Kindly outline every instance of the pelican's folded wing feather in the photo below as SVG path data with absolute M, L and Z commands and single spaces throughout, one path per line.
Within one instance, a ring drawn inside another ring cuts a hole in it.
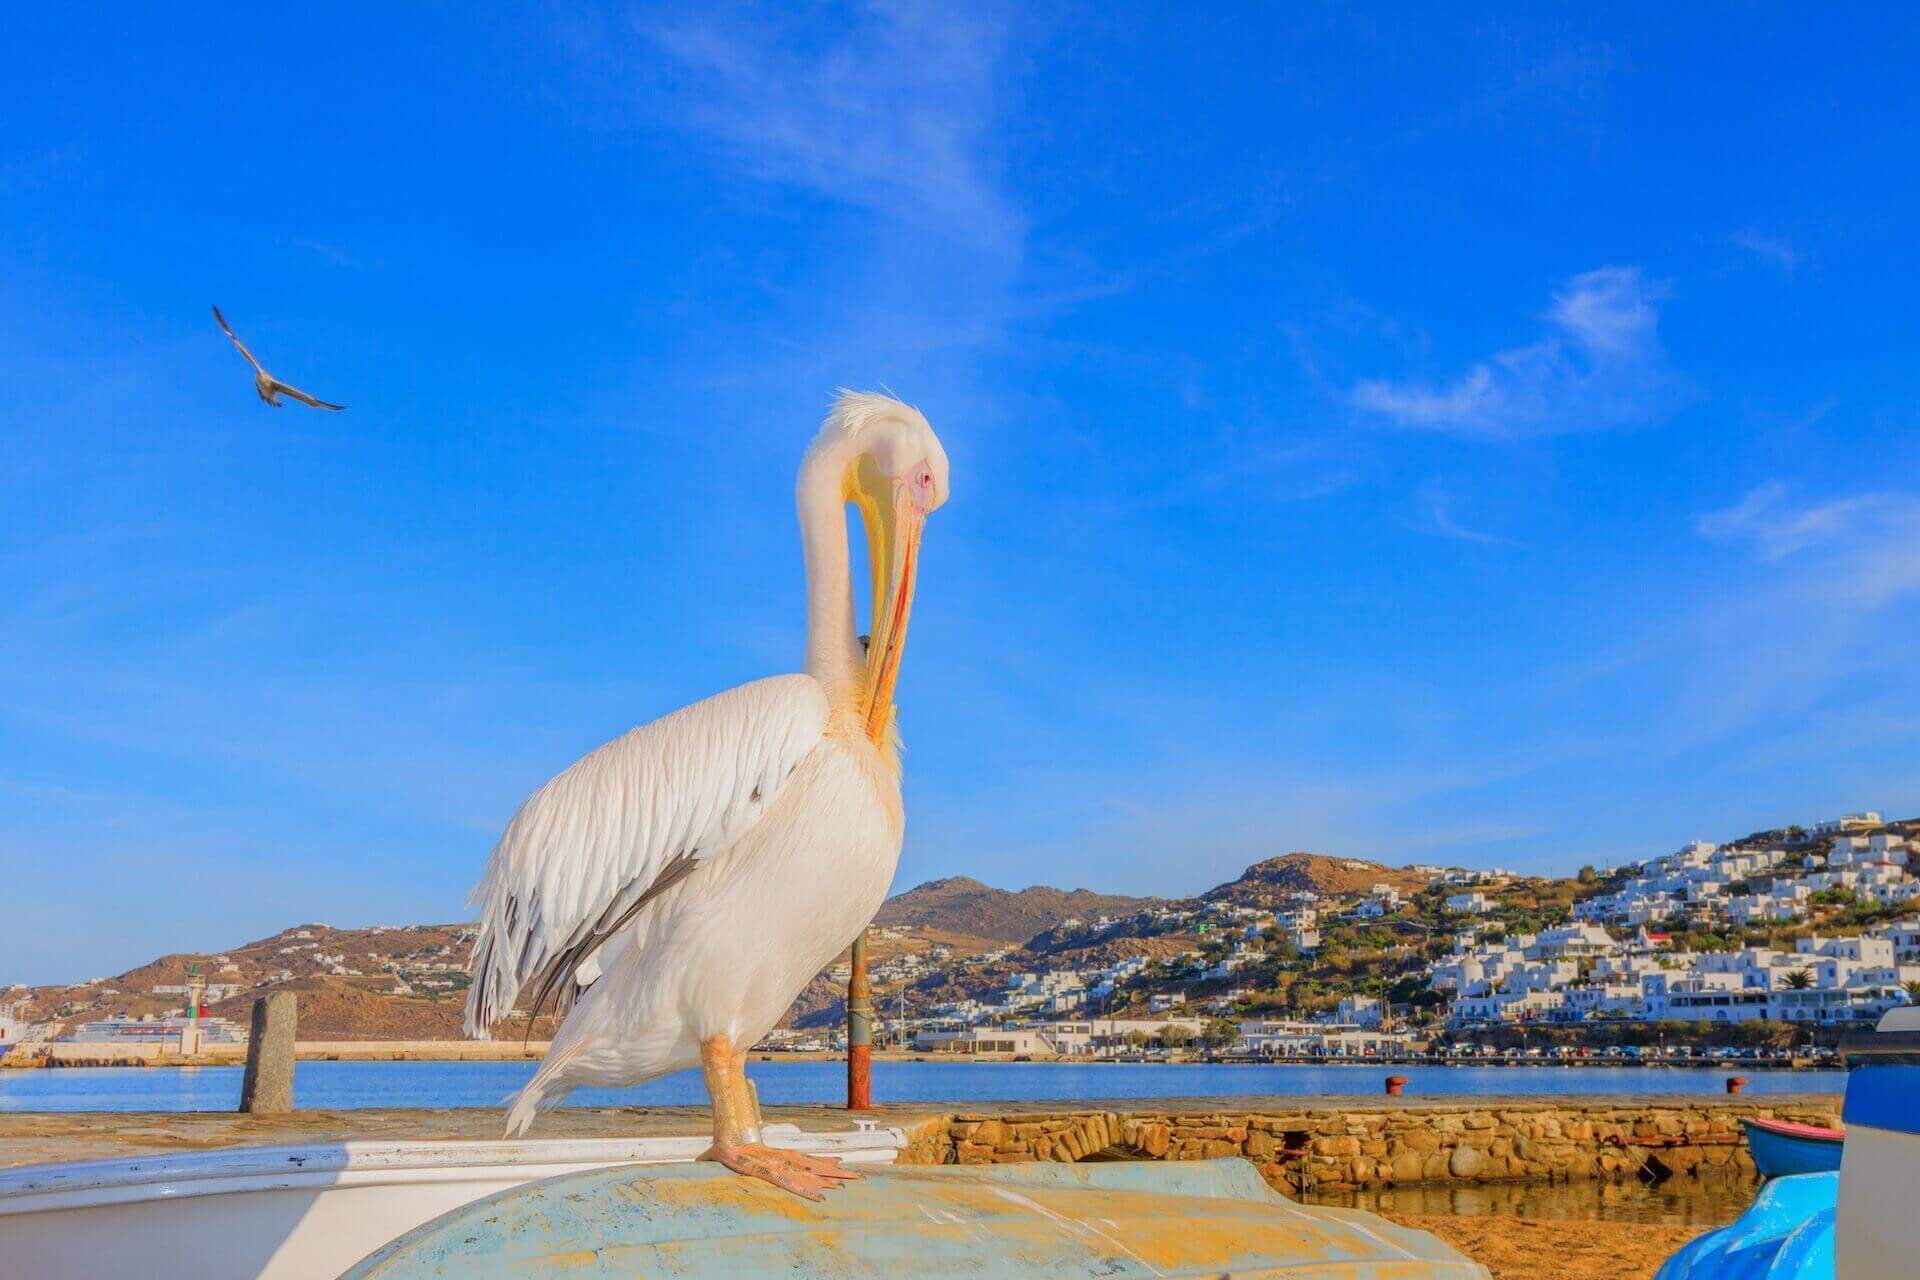
M 742 837 L 760 818 L 798 764 L 825 735 L 829 709 L 822 687 L 808 675 L 789 675 L 754 681 L 673 712 L 594 751 L 542 787 L 522 805 L 502 836 L 470 901 L 480 910 L 465 1023 L 469 1034 L 479 1036 L 512 1010 L 525 984 L 546 974 L 542 996 L 557 983 L 563 1003 L 570 998 L 573 973 L 650 900 Z

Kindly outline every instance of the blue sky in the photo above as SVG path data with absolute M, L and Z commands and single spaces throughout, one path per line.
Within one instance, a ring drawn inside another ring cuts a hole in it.
M 975 5 L 790 11 L 383 6 L 298 13 L 14 14 L 0 117 L 0 982 L 111 973 L 164 950 L 235 943 L 301 920 L 349 924 L 455 918 L 499 828 L 530 789 L 603 739 L 718 688 L 797 665 L 803 618 L 791 472 L 834 386 L 890 386 L 925 409 L 952 455 L 954 500 L 931 523 L 903 688 L 910 822 L 899 887 L 939 874 L 1179 894 L 1288 849 L 1560 871 L 1865 806 L 1920 813 L 1920 467 L 1913 13 L 1896 6 L 1816 20 L 1788 6 L 1598 13 L 1298 7 L 1262 18 Z M 287 379 L 352 408 L 340 416 L 261 406 L 209 302 Z

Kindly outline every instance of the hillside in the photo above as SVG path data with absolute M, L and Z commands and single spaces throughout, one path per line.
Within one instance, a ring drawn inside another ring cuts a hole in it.
M 876 917 L 876 924 L 933 928 L 1006 943 L 1022 943 L 1068 919 L 1126 915 L 1156 904 L 1159 900 L 1096 893 L 1082 888 L 1066 891 L 1040 885 L 1017 891 L 998 889 L 967 877 L 954 877 L 927 882 L 887 900 Z
M 1430 876 L 1361 859 L 1332 857 L 1304 852 L 1293 852 L 1254 863 L 1239 878 L 1205 892 L 1202 899 L 1270 909 L 1294 892 L 1311 891 L 1326 897 L 1367 893 L 1374 884 L 1385 884 L 1403 893 L 1414 893 L 1428 886 Z
M 434 1040 L 459 1038 L 468 978 L 464 971 L 474 926 L 447 924 L 342 929 L 314 922 L 224 950 L 170 954 L 110 978 L 31 989 L 22 1012 L 28 1021 L 56 1020 L 69 1026 L 110 1016 L 162 1015 L 180 1011 L 183 995 L 155 987 L 184 987 L 194 969 L 209 983 L 207 1012 L 244 1024 L 254 998 L 267 990 L 289 990 L 297 996 L 300 1033 L 306 1039 Z M 921 885 L 883 906 L 872 948 L 873 964 L 934 950 L 957 958 L 1025 940 L 1067 919 L 1134 910 L 1147 900 L 1038 887 L 1013 893 L 963 878 Z M 808 985 L 785 1020 L 789 1023 L 841 1005 L 843 984 L 823 973 Z M 546 1034 L 549 1020 L 543 1018 L 535 1034 Z
M 1193 934 L 1173 933 L 1151 937 L 1123 936 L 1086 945 L 1036 949 L 1034 944 L 1014 948 L 996 960 L 983 955 L 907 980 L 908 994 L 905 1006 L 893 1003 L 903 984 L 876 978 L 875 991 L 878 1017 L 884 1027 L 900 1008 L 923 1009 L 931 1005 L 971 998 L 986 998 L 1003 987 L 1011 976 L 1022 971 L 1106 965 L 1137 956 L 1153 960 L 1168 961 L 1200 942 Z M 843 986 L 824 976 L 816 978 L 798 1000 L 784 1025 L 818 1030 L 842 1024 L 845 1016 Z
M 175 991 L 155 992 L 156 987 L 184 987 L 194 969 L 208 984 L 207 1012 L 245 1023 L 254 997 L 267 990 L 291 990 L 297 996 L 301 1034 L 309 1039 L 457 1039 L 467 982 L 465 964 L 473 930 L 471 925 L 414 925 L 340 929 L 318 923 L 297 926 L 227 950 L 167 955 L 116 976 L 79 984 L 32 989 L 24 1012 L 30 1020 L 55 1019 L 70 1024 L 111 1016 L 173 1013 L 182 1008 L 183 996 Z
M 301 925 L 226 950 L 170 954 L 110 978 L 31 989 L 21 1012 L 30 1021 L 53 1019 L 69 1026 L 110 1016 L 162 1015 L 180 1011 L 184 997 L 177 991 L 155 992 L 156 987 L 184 987 L 194 969 L 209 983 L 207 1012 L 244 1024 L 255 997 L 270 989 L 295 992 L 302 1037 L 312 1039 L 460 1039 L 473 925 L 447 924 L 343 929 L 317 923 Z M 928 882 L 887 901 L 878 916 L 871 957 L 880 970 L 897 957 L 936 951 L 957 959 L 1025 941 L 1067 920 L 1133 913 L 1155 900 L 1039 886 L 1011 892 L 962 877 Z M 823 1010 L 839 1010 L 843 985 L 825 973 L 810 983 L 784 1021 L 816 1020 Z M 545 1034 L 548 1020 L 543 1018 L 535 1034 Z

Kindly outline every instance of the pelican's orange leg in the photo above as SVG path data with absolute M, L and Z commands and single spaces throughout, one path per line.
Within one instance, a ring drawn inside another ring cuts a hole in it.
M 727 1036 L 715 1036 L 701 1044 L 703 1077 L 712 1102 L 714 1118 L 714 1143 L 700 1159 L 716 1162 L 744 1176 L 756 1178 L 816 1202 L 839 1182 L 857 1179 L 861 1175 L 842 1166 L 838 1160 L 768 1147 L 762 1139 L 757 1105 L 744 1075 L 745 1052 L 735 1053 Z

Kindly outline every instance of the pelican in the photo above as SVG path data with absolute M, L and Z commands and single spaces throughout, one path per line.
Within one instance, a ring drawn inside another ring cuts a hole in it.
M 629 1086 L 698 1065 L 713 1106 L 712 1145 L 703 1158 L 813 1200 L 854 1173 L 834 1161 L 767 1147 L 744 1067 L 746 1051 L 775 1025 L 807 982 L 846 949 L 879 909 L 896 868 L 904 826 L 894 697 L 908 625 L 924 520 L 948 497 L 948 460 L 922 413 L 890 396 L 842 392 L 803 458 L 795 487 L 808 600 L 804 670 L 740 685 L 641 726 L 589 754 L 534 793 L 510 820 L 471 899 L 480 912 L 465 1019 L 468 1034 L 483 1038 L 537 978 L 530 1019 L 552 995 L 562 1016 L 543 1065 L 508 1107 L 508 1133 L 524 1133 L 537 1113 L 580 1085 Z M 845 507 L 854 503 L 865 525 L 873 583 L 871 644 L 857 636 Z
M 283 394 L 312 407 L 335 411 L 343 410 L 344 406 L 327 402 L 277 379 L 266 371 L 228 324 L 217 305 L 213 305 L 212 311 L 220 328 L 254 369 L 256 392 L 260 399 L 274 407 L 282 407 L 277 397 Z

